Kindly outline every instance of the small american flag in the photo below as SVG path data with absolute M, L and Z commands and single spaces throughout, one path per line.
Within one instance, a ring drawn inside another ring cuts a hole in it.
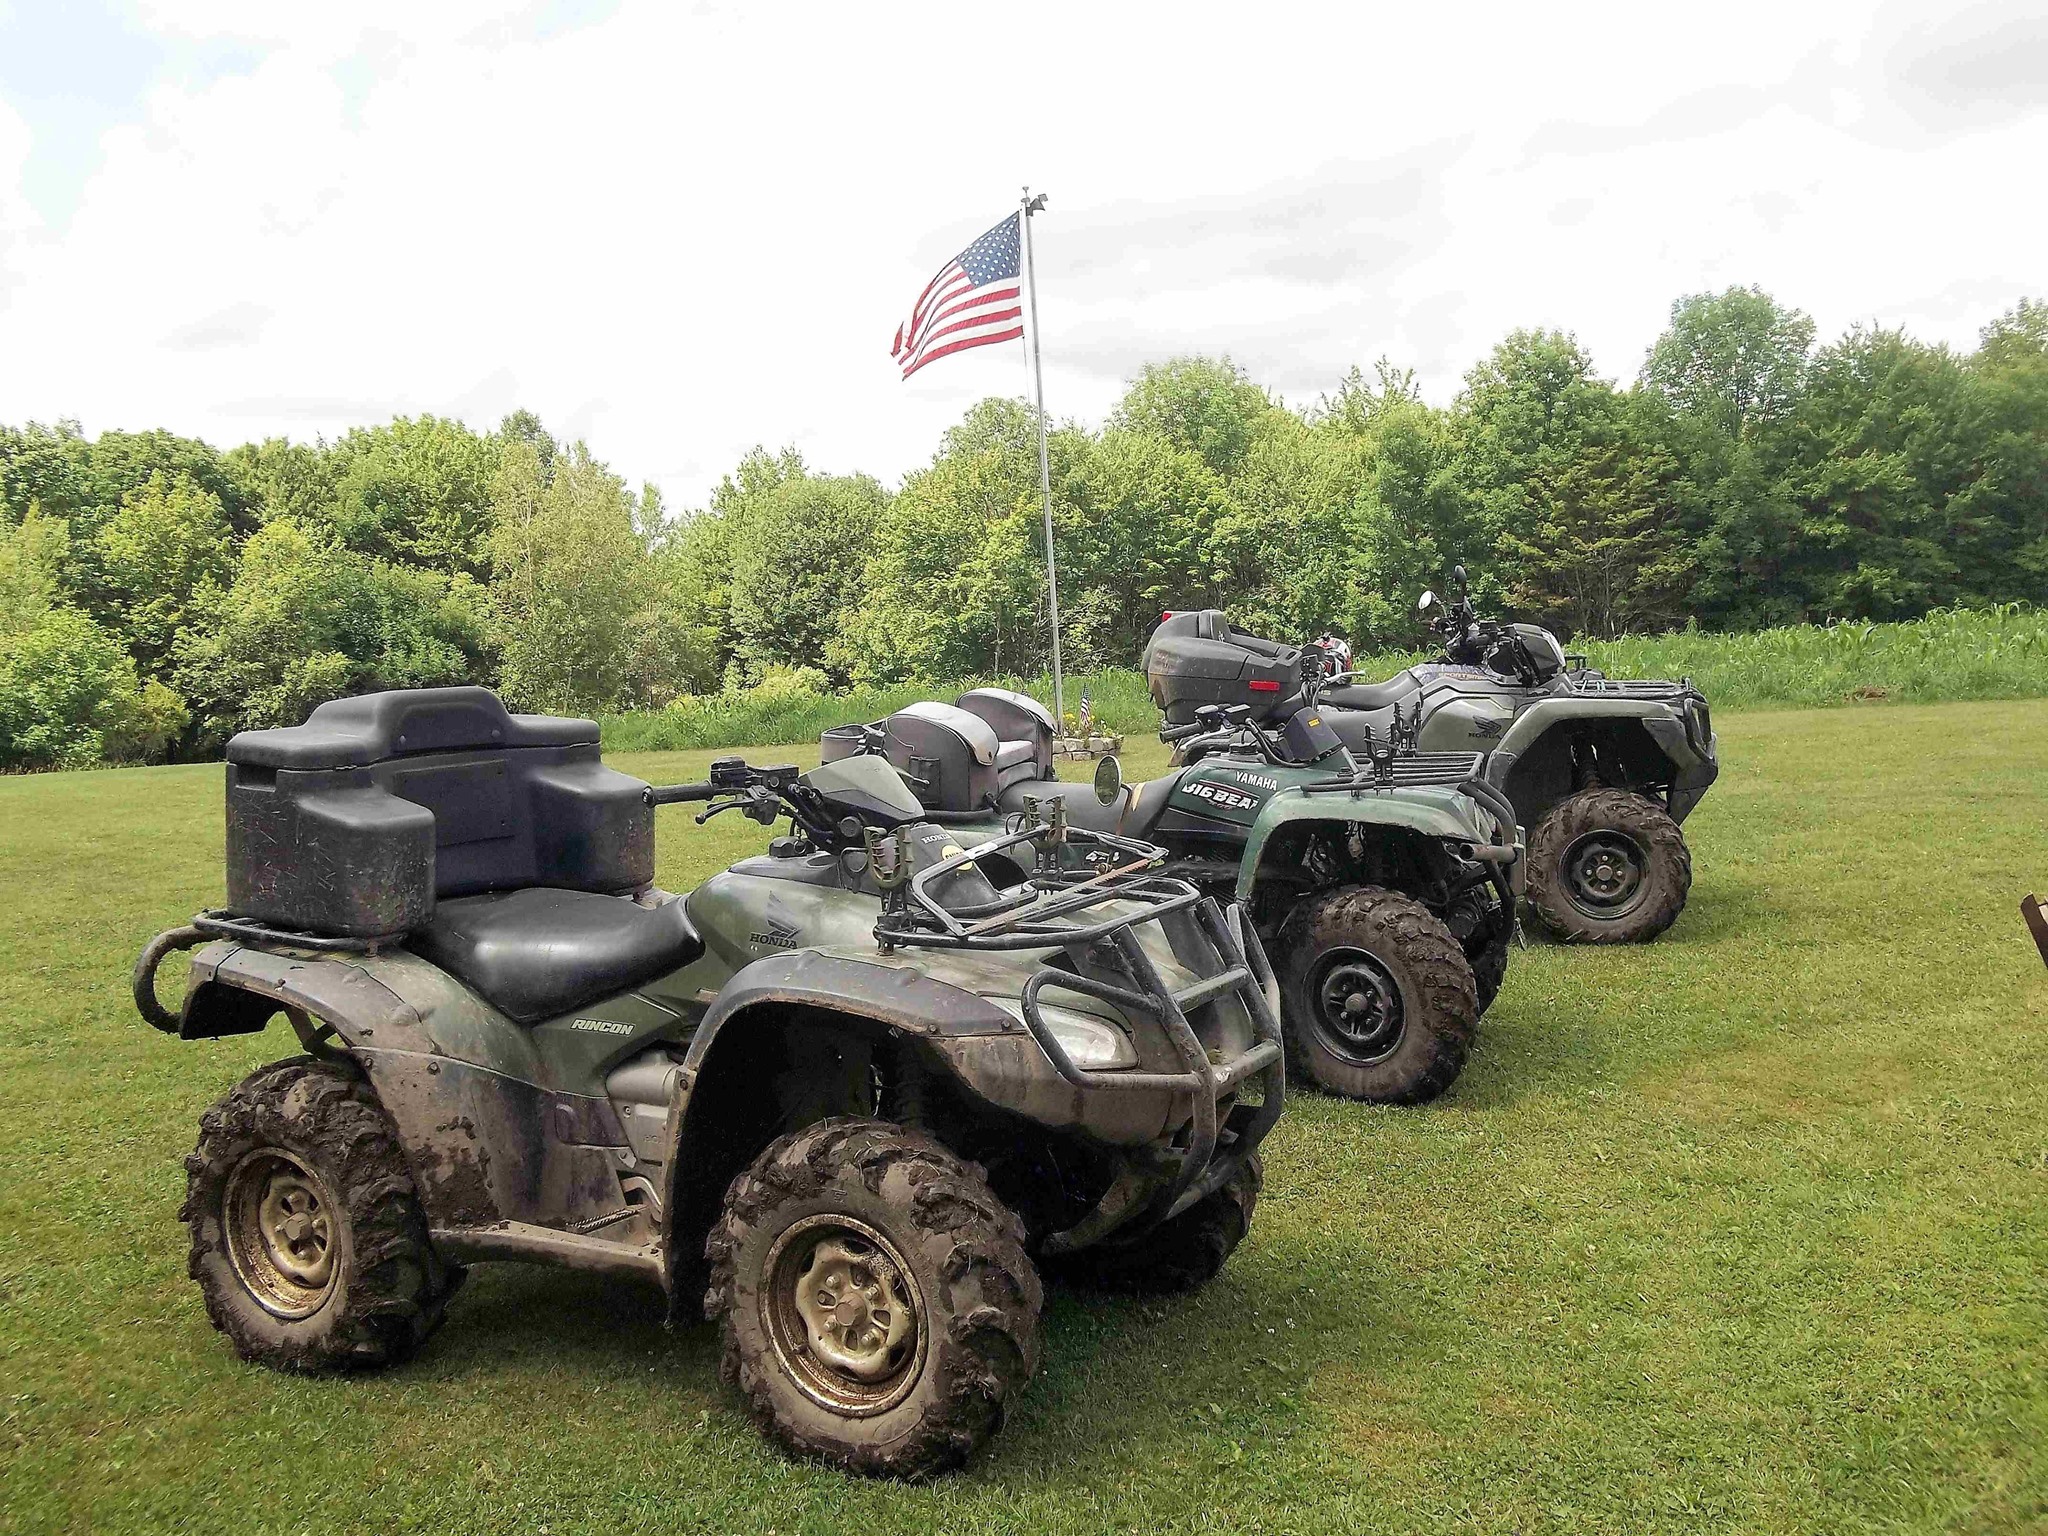
M 1019 230 L 1021 214 L 1013 214 L 978 238 L 939 270 L 918 297 L 908 318 L 897 330 L 891 352 L 906 379 L 927 364 L 962 350 L 1021 338 L 1023 331 L 1020 291 L 1021 253 Z

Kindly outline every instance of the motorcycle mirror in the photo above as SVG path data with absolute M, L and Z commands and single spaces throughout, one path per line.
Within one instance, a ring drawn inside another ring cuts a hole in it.
M 1418 598 L 1417 607 L 1418 612 L 1426 613 L 1436 605 L 1437 599 L 1432 589 L 1425 589 Z
M 1460 564 L 1454 566 L 1451 573 L 1452 579 L 1462 595 L 1467 589 L 1468 583 L 1466 569 Z
M 1120 798 L 1124 788 L 1124 781 L 1119 760 L 1113 754 L 1098 761 L 1093 784 L 1095 794 L 1099 802 L 1106 806 L 1115 805 Z

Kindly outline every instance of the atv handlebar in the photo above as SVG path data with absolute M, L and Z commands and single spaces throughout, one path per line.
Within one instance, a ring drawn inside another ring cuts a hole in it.
M 648 807 L 709 800 L 718 792 L 718 787 L 708 783 L 703 783 L 660 786 L 647 786 L 643 792 L 643 803 Z

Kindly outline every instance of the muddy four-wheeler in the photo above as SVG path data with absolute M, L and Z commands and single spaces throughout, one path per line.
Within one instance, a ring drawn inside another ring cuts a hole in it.
M 1452 574 L 1456 595 L 1448 606 L 1426 591 L 1419 606 L 1446 641 L 1443 658 L 1375 683 L 1346 672 L 1324 680 L 1318 698 L 1325 720 L 1352 749 L 1390 737 L 1426 752 L 1484 752 L 1483 778 L 1507 797 L 1527 838 L 1526 901 L 1547 929 L 1564 940 L 1593 943 L 1647 942 L 1666 930 L 1682 910 L 1691 884 L 1691 856 L 1679 826 L 1718 775 L 1717 743 L 1706 698 L 1688 682 L 1616 680 L 1571 665 L 1554 636 L 1539 627 L 1477 619 L 1459 566 Z M 1190 648 L 1213 654 L 1222 699 L 1260 706 L 1255 689 L 1317 654 L 1234 630 L 1220 610 L 1171 614 L 1154 636 L 1147 662 Z
M 1053 778 L 1053 719 L 1034 699 L 997 689 L 974 689 L 951 704 L 920 701 L 879 722 L 835 727 L 823 736 L 824 755 L 880 754 L 898 769 L 932 815 L 965 844 L 1005 836 L 1021 821 L 1057 813 L 1073 826 L 1158 844 L 1169 852 L 1166 871 L 1245 909 L 1278 958 L 1289 1057 L 1298 1075 L 1332 1092 L 1371 1102 L 1417 1104 L 1445 1092 L 1466 1061 L 1480 1014 L 1499 986 L 1507 962 L 1516 858 L 1512 811 L 1478 776 L 1477 753 L 1395 753 L 1387 741 L 1354 755 L 1330 732 L 1298 674 L 1263 719 L 1183 695 L 1173 680 L 1155 681 L 1182 756 L 1166 774 L 1126 785 L 1113 758 L 1104 762 L 1093 787 Z
M 1033 817 L 963 850 L 878 756 L 798 770 L 720 759 L 704 783 L 652 788 L 604 766 L 592 722 L 510 714 L 483 688 L 382 693 L 322 705 L 302 727 L 238 735 L 227 763 L 227 905 L 156 938 L 137 962 L 135 1000 L 149 1022 L 188 1041 L 255 1032 L 282 1014 L 306 1053 L 255 1072 L 206 1113 L 189 1168 L 190 1267 L 214 1323 L 246 1358 L 297 1372 L 376 1366 L 411 1356 L 435 1330 L 466 1265 L 493 1258 L 535 1261 L 658 1281 L 681 1313 L 702 1303 L 724 1328 L 724 1370 L 763 1427 L 788 1447 L 859 1472 L 919 1476 L 958 1465 L 994 1431 L 1036 1362 L 1042 1269 L 1109 1286 L 1161 1291 L 1206 1281 L 1246 1233 L 1261 1182 L 1257 1148 L 1282 1109 L 1284 1063 L 1270 970 L 1243 914 L 1160 872 L 1161 850 L 1111 832 Z M 653 808 L 678 802 L 792 829 L 681 898 L 653 887 Z M 154 975 L 169 954 L 193 949 L 181 1005 L 160 1002 Z

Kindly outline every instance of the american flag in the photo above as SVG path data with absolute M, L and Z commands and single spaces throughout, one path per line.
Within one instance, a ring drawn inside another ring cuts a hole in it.
M 898 328 L 891 352 L 906 379 L 930 362 L 967 349 L 1017 339 L 1023 335 L 1020 293 L 1020 213 L 1011 215 L 977 239 L 940 269 L 919 295 L 907 320 Z

